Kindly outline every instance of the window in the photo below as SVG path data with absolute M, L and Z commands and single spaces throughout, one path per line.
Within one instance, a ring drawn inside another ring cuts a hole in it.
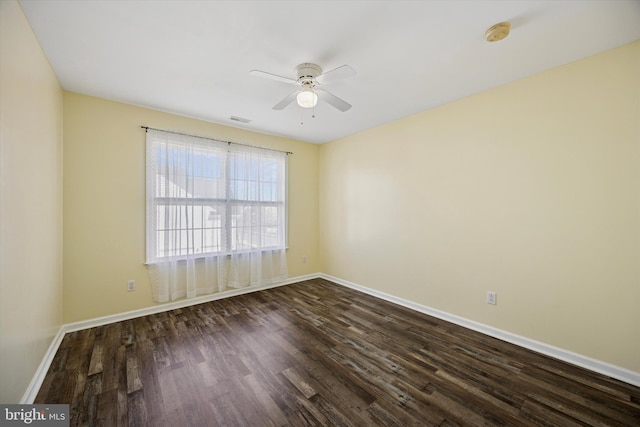
M 147 263 L 153 264 L 161 261 L 223 255 L 244 252 L 252 252 L 285 248 L 286 236 L 286 196 L 287 154 L 282 152 L 148 129 L 147 134 Z

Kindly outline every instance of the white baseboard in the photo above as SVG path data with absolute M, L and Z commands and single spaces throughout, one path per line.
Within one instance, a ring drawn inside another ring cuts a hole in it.
M 61 343 L 65 333 L 62 327 L 60 329 L 53 339 L 46 352 L 37 370 L 19 403 L 24 404 L 30 404 L 34 401 L 57 351 Z
M 33 403 L 56 353 L 66 333 L 94 327 L 199 304 L 207 302 L 318 278 L 322 278 L 333 282 L 411 309 L 479 332 L 531 350 L 590 370 L 633 385 L 640 387 L 640 373 L 635 372 L 550 345 L 448 313 L 360 285 L 323 273 L 314 273 L 289 279 L 280 283 L 259 287 L 236 289 L 199 297 L 162 304 L 146 308 L 62 325 L 59 331 L 54 338 L 20 402 L 24 404 Z
M 426 306 L 369 288 L 329 275 L 321 273 L 320 277 L 333 282 L 411 309 L 479 332 L 484 334 L 528 349 L 607 376 L 636 386 L 640 387 L 640 373 L 636 372 L 601 361 L 541 342 L 515 334 Z
M 173 302 L 159 304 L 154 306 L 122 313 L 81 321 L 63 325 L 64 332 L 71 332 L 90 328 L 144 316 L 204 303 L 212 301 L 272 288 L 291 284 L 320 277 L 320 272 L 308 275 L 291 278 L 279 283 L 255 287 L 250 287 L 226 290 L 221 292 L 187 299 L 183 299 Z

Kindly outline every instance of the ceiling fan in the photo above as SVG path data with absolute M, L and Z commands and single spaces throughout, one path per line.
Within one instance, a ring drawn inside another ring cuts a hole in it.
M 252 70 L 249 74 L 299 86 L 298 88 L 272 107 L 275 110 L 282 110 L 295 100 L 303 108 L 314 108 L 320 98 L 343 113 L 351 108 L 351 104 L 319 87 L 357 74 L 349 65 L 343 65 L 327 72 L 323 73 L 321 67 L 312 63 L 302 63 L 295 68 L 297 79 L 290 78 L 258 70 Z

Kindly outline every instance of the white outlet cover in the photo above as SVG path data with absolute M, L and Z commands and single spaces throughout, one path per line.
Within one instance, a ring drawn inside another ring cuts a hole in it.
M 493 305 L 497 304 L 497 293 L 493 291 L 488 291 L 486 296 L 487 302 L 488 304 L 492 304 Z

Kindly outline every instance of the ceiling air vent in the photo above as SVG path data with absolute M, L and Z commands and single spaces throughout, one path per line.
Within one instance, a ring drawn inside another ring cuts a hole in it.
M 229 119 L 235 121 L 247 124 L 248 122 L 249 124 L 252 120 L 240 117 L 234 116 L 230 116 Z

